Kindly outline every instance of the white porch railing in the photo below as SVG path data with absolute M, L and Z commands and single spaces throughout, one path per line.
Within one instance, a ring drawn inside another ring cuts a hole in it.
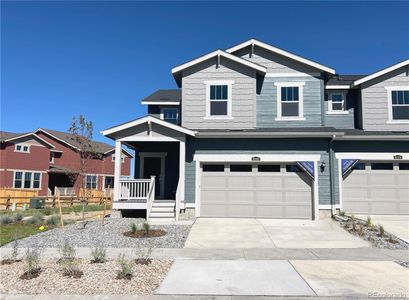
M 57 192 L 59 192 L 60 196 L 74 196 L 76 195 L 76 191 L 74 187 L 59 187 L 55 186 L 54 189 L 54 195 L 57 195 Z

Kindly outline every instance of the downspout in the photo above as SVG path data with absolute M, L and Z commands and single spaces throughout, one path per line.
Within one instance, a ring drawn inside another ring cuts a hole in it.
M 331 217 L 333 218 L 335 214 L 335 196 L 334 177 L 334 157 L 333 142 L 335 138 L 335 134 L 334 133 L 329 143 L 329 170 L 330 188 L 330 192 L 331 212 Z

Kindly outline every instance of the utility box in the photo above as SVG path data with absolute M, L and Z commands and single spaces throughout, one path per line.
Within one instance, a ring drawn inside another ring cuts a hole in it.
M 31 198 L 30 201 L 29 208 L 32 209 L 40 209 L 45 208 L 45 199 L 37 198 Z

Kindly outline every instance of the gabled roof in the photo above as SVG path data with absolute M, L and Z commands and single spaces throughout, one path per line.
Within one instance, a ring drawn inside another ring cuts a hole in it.
M 72 134 L 65 132 L 55 130 L 40 128 L 35 131 L 38 132 L 42 132 L 47 135 L 77 150 L 80 150 L 80 146 L 76 140 L 74 138 Z M 91 144 L 93 148 L 93 149 L 96 153 L 105 154 L 115 149 L 113 146 L 102 142 L 92 141 L 91 140 Z M 125 150 L 122 150 L 125 152 L 130 156 L 132 157 L 133 155 Z
M 363 83 L 381 76 L 405 66 L 409 66 L 409 59 L 406 60 L 381 70 L 370 75 L 364 77 L 360 79 L 355 81 L 352 83 L 352 87 L 357 86 Z
M 195 65 L 217 56 L 220 56 L 251 68 L 264 75 L 267 70 L 265 67 L 236 56 L 219 49 L 212 52 L 195 59 L 183 64 L 173 68 L 172 73 L 179 87 L 181 86 L 181 79 L 178 75 L 182 71 Z
M 144 98 L 141 103 L 143 104 L 170 105 L 179 105 L 181 101 L 181 90 L 179 89 L 161 89 L 156 91 L 150 95 Z
M 251 39 L 249 40 L 225 50 L 226 52 L 231 53 L 235 52 L 243 48 L 253 45 L 263 48 L 267 50 L 286 57 L 302 63 L 313 67 L 331 74 L 335 74 L 335 70 L 331 68 L 313 61 L 302 57 L 284 50 L 268 44 L 255 39 Z
M 146 116 L 141 118 L 140 118 L 112 127 L 102 131 L 100 132 L 105 136 L 107 136 L 120 131 L 125 130 L 144 123 L 154 123 L 185 134 L 193 136 L 195 135 L 195 132 L 191 130 L 181 126 L 170 123 L 152 116 Z
M 54 145 L 53 145 L 40 137 L 34 133 L 30 132 L 26 133 L 14 133 L 10 132 L 0 131 L 0 142 L 8 142 L 25 137 L 30 136 L 34 137 L 33 138 L 38 140 L 45 144 L 51 148 L 55 148 Z

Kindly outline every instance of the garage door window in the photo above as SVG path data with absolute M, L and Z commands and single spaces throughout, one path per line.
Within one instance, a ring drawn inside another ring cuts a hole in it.
M 409 170 L 409 163 L 399 163 L 399 170 Z
M 230 165 L 230 172 L 252 172 L 252 165 Z
M 365 163 L 358 163 L 353 166 L 352 170 L 365 170 Z
M 216 165 L 206 164 L 208 165 L 203 165 L 203 172 L 224 172 L 224 165 Z
M 258 165 L 258 172 L 280 172 L 280 165 Z
M 286 172 L 303 172 L 299 166 L 295 165 L 286 165 Z
M 393 163 L 372 163 L 371 165 L 371 169 L 374 170 L 393 170 Z

